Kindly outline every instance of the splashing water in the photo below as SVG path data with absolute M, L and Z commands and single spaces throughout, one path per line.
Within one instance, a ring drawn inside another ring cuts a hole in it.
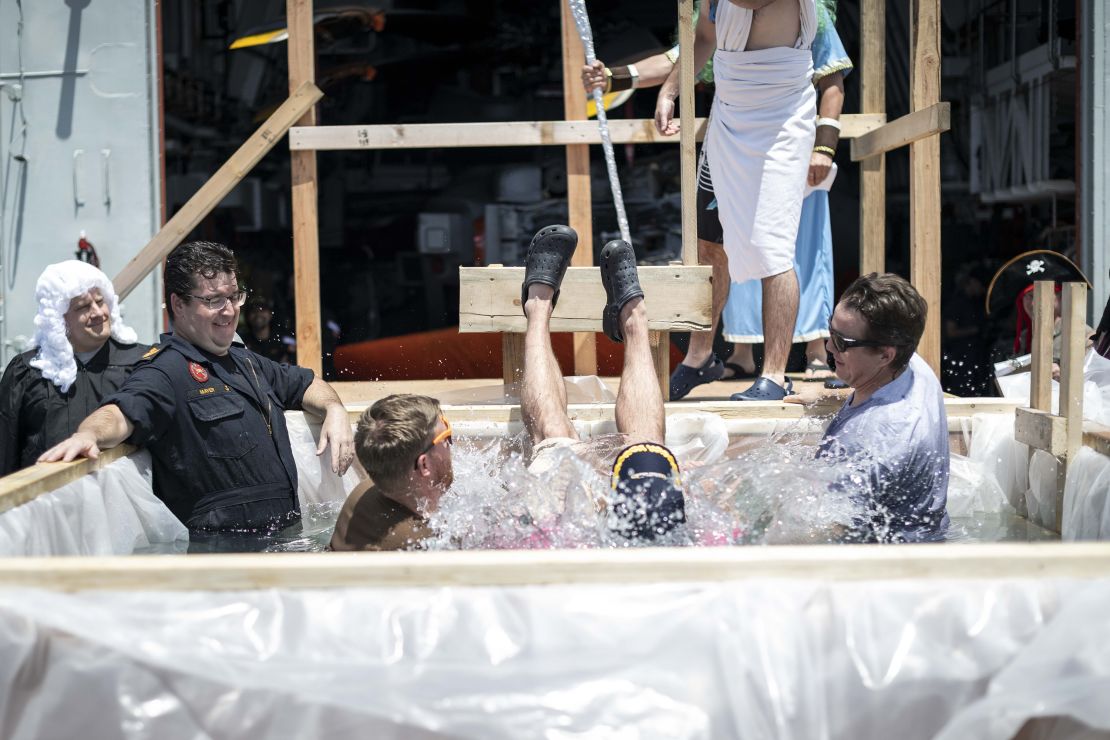
M 453 449 L 454 483 L 428 521 L 436 536 L 423 544 L 430 550 L 487 549 L 623 548 L 643 546 L 703 546 L 809 544 L 858 541 L 858 523 L 867 520 L 880 540 L 885 536 L 882 510 L 865 509 L 872 458 L 868 453 L 818 455 L 818 439 L 798 426 L 789 426 L 783 431 L 734 443 L 721 458 L 703 465 L 681 461 L 686 523 L 651 541 L 623 537 L 607 512 L 612 510 L 613 497 L 608 474 L 614 457 L 628 442 L 622 435 L 603 435 L 571 448 L 555 450 L 555 464 L 541 476 L 529 474 L 523 452 L 527 446 L 524 433 L 511 437 L 458 437 Z M 270 536 L 221 534 L 208 543 L 192 543 L 190 551 L 317 551 L 326 549 L 341 502 L 307 504 L 300 524 Z M 1050 539 L 1054 537 L 1008 510 L 953 519 L 947 540 L 959 542 Z M 953 476 L 948 499 L 963 496 L 959 487 L 972 485 Z
M 610 515 L 614 501 L 609 482 L 609 465 L 627 441 L 622 435 L 607 435 L 577 446 L 555 450 L 555 465 L 540 478 L 529 473 L 520 451 L 520 440 L 479 444 L 461 439 L 454 447 L 455 484 L 429 519 L 437 538 L 425 545 L 432 549 L 624 548 L 634 546 L 679 546 L 834 542 L 862 514 L 852 495 L 830 493 L 830 483 L 845 480 L 845 463 L 814 459 L 816 446 L 786 437 L 705 466 L 691 467 L 684 473 L 686 523 L 651 540 L 630 539 L 620 532 L 621 524 Z
M 615 156 L 601 90 L 595 89 L 591 92 L 596 106 L 598 123 L 619 229 L 622 239 L 630 244 L 632 243 L 620 182 L 616 167 Z M 593 43 L 591 27 L 584 0 L 568 0 L 568 4 L 583 43 L 587 64 L 593 64 L 596 59 Z

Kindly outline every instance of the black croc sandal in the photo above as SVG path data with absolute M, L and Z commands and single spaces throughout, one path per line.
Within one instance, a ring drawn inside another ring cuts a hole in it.
M 546 285 L 553 288 L 552 307 L 556 306 L 560 291 L 560 286 L 572 256 L 577 246 L 578 236 L 571 227 L 564 225 L 551 225 L 540 230 L 534 237 L 528 249 L 525 261 L 526 270 L 522 288 L 521 306 L 523 311 L 528 298 L 529 285 L 538 284 Z
M 603 331 L 613 342 L 622 343 L 623 339 L 620 322 L 620 314 L 624 305 L 635 298 L 644 296 L 638 277 L 635 253 L 632 246 L 620 239 L 608 242 L 602 249 L 599 258 L 602 281 L 607 295 L 607 302 L 603 314 Z
M 681 363 L 675 368 L 670 377 L 669 388 L 671 401 L 677 401 L 688 395 L 695 387 L 721 379 L 725 368 L 729 363 L 723 363 L 713 354 L 700 368 L 693 368 Z

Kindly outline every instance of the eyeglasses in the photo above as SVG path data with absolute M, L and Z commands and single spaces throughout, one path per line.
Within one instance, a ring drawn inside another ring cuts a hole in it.
M 419 457 L 426 454 L 438 444 L 445 441 L 449 446 L 453 445 L 453 433 L 450 423 L 442 413 L 439 419 L 444 423 L 445 429 L 434 437 L 430 444 L 421 451 L 414 462 L 414 469 L 418 467 Z
M 890 342 L 883 342 L 872 340 L 862 340 L 849 338 L 833 329 L 830 322 L 828 329 L 833 346 L 837 352 L 842 353 L 850 349 L 861 347 L 877 347 L 890 346 Z
M 235 307 L 240 307 L 244 305 L 248 296 L 249 292 L 245 290 L 241 290 L 228 296 L 220 296 L 208 298 L 190 294 L 185 294 L 185 297 L 195 299 L 200 302 L 212 311 L 217 312 L 222 310 L 230 303 Z

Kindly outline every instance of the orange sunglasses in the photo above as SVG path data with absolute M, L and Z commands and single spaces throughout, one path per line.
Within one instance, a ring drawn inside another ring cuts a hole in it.
M 453 433 L 450 423 L 442 413 L 439 418 L 445 424 L 445 429 L 434 437 L 430 444 L 421 451 L 414 465 L 418 464 L 419 457 L 427 453 L 438 444 L 445 441 L 449 445 L 453 445 Z

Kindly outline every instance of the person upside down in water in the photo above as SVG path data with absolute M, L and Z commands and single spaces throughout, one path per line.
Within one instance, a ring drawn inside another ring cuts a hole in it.
M 665 420 L 663 401 L 652 363 L 644 295 L 639 282 L 634 251 L 629 243 L 615 239 L 602 248 L 599 263 L 607 300 L 603 315 L 603 330 L 613 341 L 625 343 L 624 363 L 615 408 L 617 428 L 629 444 L 616 454 L 610 475 L 611 493 L 607 521 L 610 528 L 631 539 L 652 540 L 669 532 L 685 520 L 685 505 L 677 458 L 664 446 Z M 454 479 L 451 457 L 452 431 L 436 400 L 425 396 L 397 395 L 378 400 L 360 418 L 355 437 L 357 456 L 372 480 L 359 484 L 342 507 L 331 543 L 332 550 L 390 550 L 417 547 L 434 535 L 427 520 Z M 521 408 L 526 431 L 533 445 L 529 473 L 542 480 L 558 462 L 561 449 L 581 444 L 568 414 L 565 384 L 551 345 L 550 323 L 566 270 L 577 245 L 577 234 L 569 226 L 555 225 L 539 230 L 528 249 L 521 299 L 527 322 Z

